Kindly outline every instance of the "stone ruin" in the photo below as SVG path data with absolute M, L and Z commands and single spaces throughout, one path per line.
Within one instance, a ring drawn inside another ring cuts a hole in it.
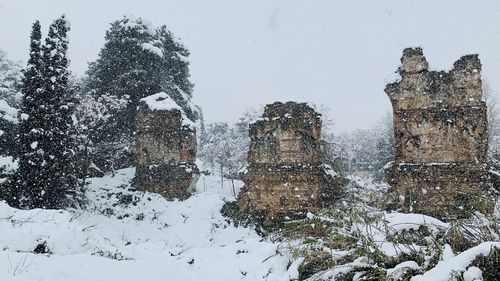
M 477 54 L 464 56 L 454 63 L 453 69 L 449 72 L 428 70 L 428 65 L 421 48 L 409 48 L 404 50 L 399 71 L 402 80 L 387 85 L 385 91 L 389 97 L 393 108 L 393 120 L 395 144 L 395 163 L 388 171 L 389 183 L 398 196 L 402 210 L 426 214 L 447 220 L 468 217 L 475 211 L 491 212 L 495 204 L 490 194 L 491 184 L 487 164 L 487 107 L 482 99 L 481 64 Z
M 248 165 L 246 170 L 242 175 L 242 179 L 245 184 L 238 197 L 237 205 L 241 213 L 245 214 L 254 213 L 261 213 L 265 218 L 264 224 L 271 225 L 281 216 L 286 216 L 305 211 L 311 211 L 332 202 L 339 189 L 334 183 L 337 176 L 333 170 L 327 165 L 322 164 L 320 157 L 320 145 L 321 123 L 320 115 L 305 103 L 289 102 L 285 103 L 277 102 L 266 106 L 262 118 L 251 124 L 249 130 L 251 141 L 248 157 Z
M 197 180 L 199 172 L 195 164 L 197 147 L 196 138 L 196 131 L 194 125 L 186 116 L 183 111 L 167 94 L 162 92 L 142 99 L 138 107 L 136 123 L 137 127 L 136 138 L 136 174 L 134 180 L 134 187 L 140 190 L 158 193 L 169 199 L 184 199 L 190 196 L 189 189 Z

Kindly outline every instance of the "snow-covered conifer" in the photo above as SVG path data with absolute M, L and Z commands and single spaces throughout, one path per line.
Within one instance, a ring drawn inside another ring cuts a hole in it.
M 74 154 L 73 141 L 73 132 L 71 115 L 70 92 L 68 86 L 69 73 L 67 69 L 68 65 L 67 52 L 68 46 L 67 33 L 70 29 L 66 17 L 62 16 L 51 24 L 48 35 L 43 46 L 41 46 L 40 24 L 36 21 L 32 30 L 30 57 L 24 79 L 22 112 L 21 117 L 22 121 L 20 138 L 21 146 L 21 157 L 20 161 L 21 183 L 28 208 L 58 208 L 67 206 L 70 201 L 68 197 L 74 196 L 76 184 L 73 158 Z
M 44 97 L 48 103 L 45 122 L 46 143 L 42 148 L 44 152 L 46 165 L 47 169 L 50 173 L 47 178 L 47 188 L 45 198 L 46 205 L 43 207 L 54 208 L 63 206 L 67 204 L 67 197 L 74 194 L 76 186 L 76 181 L 74 167 L 74 144 L 73 129 L 71 96 L 68 83 L 69 77 L 67 53 L 68 47 L 67 33 L 70 28 L 69 23 L 64 15 L 54 21 L 49 28 L 49 32 L 43 47 L 43 60 L 44 64 L 43 71 Z
M 21 122 L 19 140 L 20 138 L 20 184 L 23 190 L 23 194 L 28 202 L 25 203 L 30 207 L 40 206 L 42 203 L 42 198 L 41 194 L 43 186 L 40 182 L 40 174 L 45 170 L 41 168 L 44 161 L 44 156 L 39 149 L 38 144 L 43 142 L 44 130 L 43 125 L 45 104 L 45 99 L 42 98 L 43 94 L 43 80 L 42 73 L 43 69 L 41 43 L 41 35 L 40 24 L 37 20 L 33 25 L 31 34 L 30 49 L 30 54 L 27 67 L 24 73 L 22 92 L 23 96 L 21 108 Z

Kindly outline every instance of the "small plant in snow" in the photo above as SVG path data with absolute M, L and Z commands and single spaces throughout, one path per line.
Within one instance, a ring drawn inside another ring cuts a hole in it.
M 118 260 L 118 261 L 127 260 L 133 260 L 133 258 L 130 258 L 126 257 L 121 253 L 117 250 L 114 251 L 116 252 L 112 252 L 108 250 L 103 250 L 101 249 L 96 252 L 92 253 L 92 255 L 96 255 L 111 259 Z

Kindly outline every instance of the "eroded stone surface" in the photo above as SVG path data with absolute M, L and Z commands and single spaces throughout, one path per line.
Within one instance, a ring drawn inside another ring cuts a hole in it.
M 474 211 L 490 212 L 494 206 L 489 192 L 491 185 L 486 164 L 487 150 L 487 123 L 486 106 L 482 99 L 481 64 L 477 55 L 467 55 L 458 60 L 451 71 L 429 71 L 427 62 L 420 48 L 404 49 L 400 70 L 401 80 L 388 85 L 385 90 L 391 101 L 393 108 L 395 143 L 395 163 L 389 174 L 390 184 L 397 193 L 401 204 L 405 210 L 433 215 L 445 219 L 452 219 L 469 216 Z
M 305 103 L 288 102 L 284 103 L 277 102 L 267 106 L 261 119 L 250 125 L 249 131 L 251 143 L 248 155 L 249 164 L 246 172 L 241 176 L 245 184 L 239 195 L 237 203 L 239 208 L 242 212 L 254 212 L 265 213 L 267 224 L 272 224 L 277 215 L 286 215 L 315 209 L 332 202 L 334 197 L 339 193 L 339 187 L 335 185 L 336 174 L 330 167 L 321 163 L 320 158 L 320 144 L 321 122 L 320 115 Z
M 196 133 L 195 128 L 186 124 L 185 116 L 180 109 L 176 108 L 160 110 L 151 108 L 146 102 L 141 101 L 138 108 L 137 118 L 136 147 L 136 176 L 134 179 L 134 186 L 138 189 L 158 193 L 169 199 L 186 199 L 189 195 L 188 189 L 197 180 L 198 170 L 195 164 L 196 158 Z M 166 97 L 157 97 L 160 99 Z

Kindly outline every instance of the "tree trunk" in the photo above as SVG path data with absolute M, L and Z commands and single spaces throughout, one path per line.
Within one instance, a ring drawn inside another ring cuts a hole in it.
M 221 184 L 221 189 L 223 189 L 223 165 L 221 162 L 220 167 Z
M 232 187 L 233 196 L 236 197 L 235 188 L 234 183 L 234 179 L 233 178 L 231 179 Z

